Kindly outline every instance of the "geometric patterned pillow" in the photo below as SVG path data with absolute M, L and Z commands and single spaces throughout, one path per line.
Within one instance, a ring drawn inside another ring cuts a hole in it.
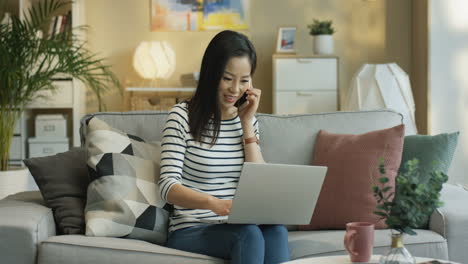
M 87 203 L 85 208 L 86 236 L 121 237 L 139 239 L 162 245 L 166 243 L 169 213 L 164 209 L 165 203 L 160 197 L 157 184 L 160 172 L 160 154 L 161 150 L 160 143 L 148 143 L 136 136 L 130 135 L 111 127 L 100 119 L 93 117 L 87 123 L 86 147 L 87 151 L 87 162 L 90 178 L 90 182 L 87 192 Z

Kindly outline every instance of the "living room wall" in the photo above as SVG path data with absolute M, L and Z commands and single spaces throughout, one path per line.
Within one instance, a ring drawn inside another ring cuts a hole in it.
M 339 84 L 341 101 L 345 98 L 347 88 L 353 75 L 363 63 L 397 62 L 405 71 L 409 72 L 411 65 L 411 0 L 295 0 L 291 1 L 269 0 L 250 0 L 251 28 L 244 32 L 251 38 L 258 52 L 258 69 L 254 78 L 254 85 L 262 90 L 262 99 L 259 111 L 268 113 L 272 111 L 272 56 L 274 52 L 278 26 L 293 25 L 298 26 L 297 37 L 297 55 L 312 55 L 312 39 L 308 34 L 307 25 L 315 18 L 333 20 L 337 32 L 335 36 L 335 50 L 340 59 L 339 70 Z M 89 48 L 100 55 L 108 58 L 107 62 L 113 65 L 113 71 L 118 75 L 124 86 L 146 87 L 149 83 L 140 78 L 132 67 L 132 58 L 134 50 L 141 41 L 156 40 L 167 40 L 173 47 L 177 55 L 176 70 L 170 79 L 161 83 L 162 86 L 176 87 L 181 85 L 179 79 L 181 74 L 198 71 L 202 55 L 209 41 L 218 32 L 150 32 L 150 1 L 110 0 L 85 0 L 86 23 L 91 27 L 88 33 Z M 123 109 L 121 96 L 115 91 L 104 96 L 108 111 L 119 111 Z M 97 111 L 97 103 L 88 96 L 87 105 L 88 113 Z

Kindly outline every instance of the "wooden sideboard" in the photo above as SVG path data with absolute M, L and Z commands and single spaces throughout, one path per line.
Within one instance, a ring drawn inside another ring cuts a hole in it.
M 124 92 L 123 101 L 125 111 L 142 111 L 146 110 L 167 111 L 175 104 L 188 98 L 192 96 L 196 88 L 192 87 L 127 87 Z

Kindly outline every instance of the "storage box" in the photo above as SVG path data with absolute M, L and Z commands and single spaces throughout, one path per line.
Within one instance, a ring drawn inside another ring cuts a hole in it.
M 46 115 L 37 115 L 35 121 L 35 137 L 44 137 L 63 138 L 67 138 L 66 124 L 66 120 L 63 115 L 59 114 L 55 114 L 51 115 L 50 114 Z
M 40 138 L 34 137 L 28 139 L 29 147 L 29 158 L 36 157 L 40 157 L 53 155 L 58 153 L 65 152 L 69 150 L 69 138 Z

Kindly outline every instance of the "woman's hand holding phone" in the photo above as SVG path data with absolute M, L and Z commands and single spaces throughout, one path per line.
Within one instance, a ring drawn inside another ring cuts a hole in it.
M 241 120 L 242 121 L 253 120 L 254 117 L 257 111 L 259 105 L 261 93 L 260 89 L 253 88 L 252 81 L 250 81 L 250 87 L 246 90 L 245 95 L 246 93 L 246 101 L 242 104 L 239 107 L 239 116 Z

